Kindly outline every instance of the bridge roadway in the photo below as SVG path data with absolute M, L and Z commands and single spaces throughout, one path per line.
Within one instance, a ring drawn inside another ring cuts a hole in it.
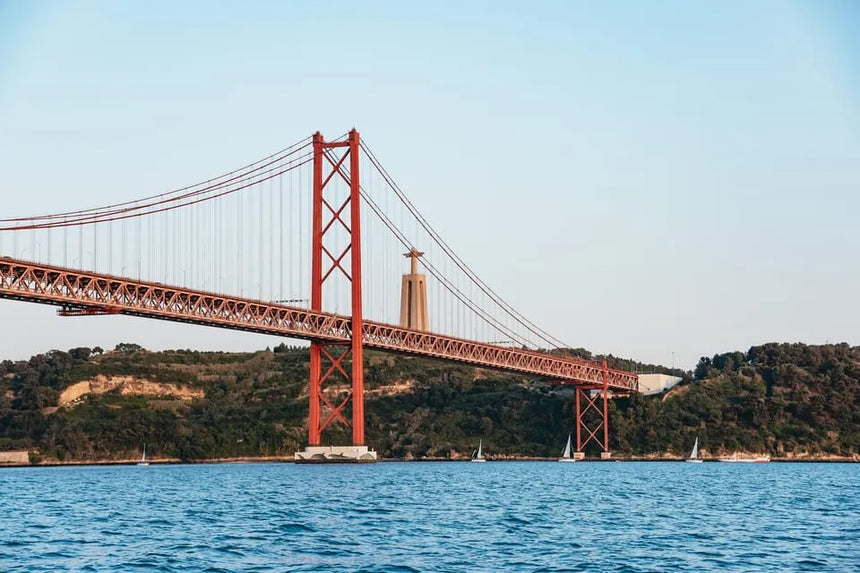
M 351 338 L 351 318 L 345 316 L 161 284 L 0 257 L 0 298 L 61 306 L 60 314 L 65 316 L 119 314 L 174 321 L 331 343 L 347 343 Z M 605 368 L 599 363 L 472 341 L 364 320 L 362 337 L 365 348 L 434 358 L 515 373 L 541 376 L 562 384 L 601 387 L 617 392 L 629 392 L 638 390 L 637 374 Z

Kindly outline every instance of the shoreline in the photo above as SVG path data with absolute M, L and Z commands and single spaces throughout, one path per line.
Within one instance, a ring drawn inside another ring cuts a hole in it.
M 191 465 L 224 464 L 285 463 L 295 463 L 294 456 L 256 456 L 191 460 L 182 460 L 178 458 L 167 458 L 147 460 L 150 465 L 174 465 L 187 464 Z M 140 459 L 121 459 L 119 460 L 82 460 L 60 461 L 42 461 L 38 463 L 0 463 L 0 468 L 45 467 L 117 466 L 136 466 Z M 652 462 L 659 463 L 684 462 L 687 458 L 677 457 L 658 457 L 626 456 L 606 459 L 595 457 L 587 457 L 576 462 L 597 462 L 601 463 L 622 462 Z M 860 458 L 849 457 L 823 456 L 821 457 L 789 458 L 771 458 L 769 463 L 860 463 Z M 406 459 L 400 458 L 380 458 L 377 463 L 428 463 L 451 462 L 470 462 L 468 458 L 457 459 L 443 458 Z M 488 462 L 556 462 L 559 458 L 531 457 L 487 458 Z M 703 463 L 719 463 L 719 458 L 704 458 Z

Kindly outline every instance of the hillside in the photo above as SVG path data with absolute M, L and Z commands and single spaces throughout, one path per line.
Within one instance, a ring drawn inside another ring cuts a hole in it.
M 684 452 L 698 435 L 706 453 L 719 454 L 737 451 L 768 453 L 776 457 L 797 458 L 822 455 L 855 456 L 860 452 L 860 348 L 843 344 L 815 346 L 773 343 L 750 348 L 747 352 L 732 352 L 701 359 L 694 372 L 694 381 L 671 392 L 661 400 L 649 400 L 638 396 L 618 404 L 620 409 L 614 425 L 619 449 L 641 454 L 651 452 Z
M 0 450 L 37 449 L 45 460 L 102 460 L 135 458 L 144 442 L 150 455 L 190 460 L 248 456 L 287 456 L 304 445 L 306 434 L 308 349 L 284 346 L 254 353 L 222 353 L 187 351 L 150 352 L 133 344 L 120 344 L 114 351 L 80 348 L 37 355 L 28 361 L 0 363 Z M 860 348 L 838 345 L 815 346 L 771 344 L 703 359 L 685 383 L 664 396 L 620 398 L 611 402 L 611 450 L 620 455 L 684 455 L 697 435 L 706 454 L 718 455 L 735 451 L 766 452 L 776 456 L 856 456 L 860 450 Z M 480 437 L 490 455 L 555 456 L 574 427 L 573 393 L 541 381 L 428 360 L 368 352 L 366 359 L 367 440 L 384 458 L 465 457 Z M 670 372 L 666 369 L 608 357 L 613 366 Z M 347 430 L 324 434 L 324 440 L 347 442 Z M 586 350 L 576 349 L 573 353 L 590 358 Z

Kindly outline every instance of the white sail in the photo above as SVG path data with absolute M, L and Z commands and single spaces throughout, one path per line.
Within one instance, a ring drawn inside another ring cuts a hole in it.
M 694 446 L 691 453 L 690 459 L 698 459 L 698 438 L 696 438 L 694 444 Z
M 145 444 L 143 446 L 143 450 L 142 457 L 140 461 L 143 463 L 146 461 L 146 457 Z
M 569 433 L 568 439 L 561 458 L 558 459 L 559 462 L 573 462 L 577 459 L 571 456 L 571 446 L 572 448 L 571 440 L 571 436 Z
M 479 446 L 475 453 L 473 453 L 473 456 L 471 460 L 473 462 L 486 462 L 482 455 L 482 442 L 483 441 L 479 440 Z

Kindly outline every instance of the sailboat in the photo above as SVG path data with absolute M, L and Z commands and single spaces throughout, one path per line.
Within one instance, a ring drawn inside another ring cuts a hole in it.
M 486 460 L 482 455 L 482 442 L 483 441 L 479 440 L 479 446 L 476 452 L 470 461 L 473 462 L 486 462 Z
M 562 462 L 574 462 L 575 458 L 571 457 L 571 436 L 569 435 L 568 439 L 561 458 L 557 461 Z
M 137 464 L 139 466 L 148 466 L 149 462 L 146 461 L 146 457 L 145 444 L 143 446 L 143 453 L 141 459 Z
M 698 457 L 698 437 L 696 437 L 692 451 L 690 456 L 691 457 L 684 461 L 692 463 L 701 463 L 703 460 Z

